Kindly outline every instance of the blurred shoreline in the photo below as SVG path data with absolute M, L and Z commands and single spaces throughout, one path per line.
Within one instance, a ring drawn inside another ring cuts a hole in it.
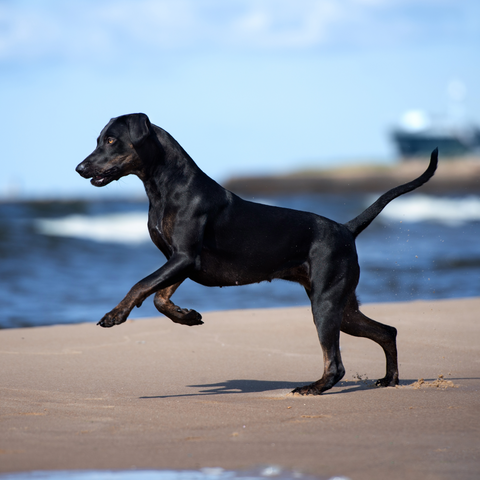
M 266 195 L 282 195 L 334 193 L 381 193 L 401 184 L 408 182 L 421 175 L 428 165 L 428 159 L 422 158 L 392 164 L 372 163 L 354 163 L 331 168 L 308 168 L 295 170 L 284 174 L 244 175 L 233 176 L 219 183 L 227 189 L 241 196 Z M 439 194 L 480 194 L 480 156 L 443 159 L 440 154 L 438 168 L 433 178 L 419 190 L 424 193 Z M 136 193 L 117 193 L 93 190 L 87 194 L 58 195 L 44 196 L 19 194 L 11 195 L 0 195 L 0 204 L 30 203 L 47 205 L 52 203 L 69 204 L 92 202 L 110 203 L 121 202 L 142 203 L 148 200 L 142 189 Z
M 329 193 L 369 193 L 382 192 L 401 184 L 408 182 L 421 175 L 428 165 L 427 159 L 417 159 L 391 165 L 354 165 L 328 169 L 314 169 L 294 172 L 282 175 L 242 176 L 232 177 L 224 183 L 225 188 L 241 195 L 264 194 Z M 444 159 L 440 156 L 437 170 L 434 177 L 426 184 L 420 188 L 423 193 L 443 194 L 448 193 L 480 193 L 480 157 L 469 157 L 461 159 Z

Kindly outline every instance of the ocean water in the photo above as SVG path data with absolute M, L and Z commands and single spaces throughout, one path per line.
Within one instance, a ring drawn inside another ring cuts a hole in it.
M 350 480 L 345 476 L 323 477 L 315 477 L 298 472 L 284 470 L 276 466 L 268 466 L 246 471 L 237 471 L 225 470 L 221 468 L 205 468 L 198 470 L 183 470 L 179 471 L 171 470 L 148 470 L 104 471 L 87 470 L 79 471 L 39 471 L 19 473 L 4 474 L 0 474 L 0 480 L 264 480 L 268 479 L 283 480 Z
M 146 225 L 148 205 L 144 201 L 110 200 L 104 201 L 14 202 L 0 204 L 0 328 L 8 328 L 97 321 L 117 304 L 135 283 L 160 267 L 166 260 L 150 241 Z M 480 196 L 432 196 L 412 193 L 393 201 L 357 240 L 361 277 L 357 292 L 362 303 L 469 297 L 480 295 Z M 308 305 L 308 300 L 302 286 L 283 281 L 238 287 L 208 288 L 186 280 L 172 298 L 177 305 L 202 312 L 220 310 Z M 348 221 L 359 213 L 376 198 L 370 195 L 298 195 L 252 199 L 266 203 L 315 212 L 340 222 Z M 133 311 L 130 318 L 159 316 L 151 299 L 147 299 L 142 307 Z

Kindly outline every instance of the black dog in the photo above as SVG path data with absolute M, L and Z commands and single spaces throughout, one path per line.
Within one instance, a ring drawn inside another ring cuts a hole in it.
M 398 372 L 395 328 L 371 320 L 360 312 L 355 293 L 360 274 L 354 238 L 365 229 L 390 201 L 421 186 L 433 176 L 437 166 L 438 150 L 433 151 L 428 169 L 417 179 L 388 191 L 356 218 L 343 225 L 311 213 L 253 203 L 242 199 L 222 187 L 202 172 L 180 145 L 164 130 L 152 124 L 145 114 L 131 114 L 112 119 L 100 133 L 95 151 L 76 167 L 78 173 L 100 187 L 129 174 L 135 174 L 143 181 L 149 201 L 148 229 L 152 240 L 167 258 L 167 262 L 159 269 L 133 286 L 124 299 L 100 320 L 99 325 L 109 327 L 123 323 L 135 306 L 139 307 L 148 296 L 155 293 L 154 302 L 157 309 L 176 323 L 192 326 L 202 324 L 201 316 L 197 311 L 180 308 L 169 299 L 186 277 L 205 286 L 235 286 L 281 279 L 297 282 L 304 287 L 311 302 L 313 316 L 324 357 L 324 376 L 315 383 L 293 390 L 301 395 L 320 394 L 335 385 L 345 374 L 339 347 L 340 331 L 356 336 L 370 338 L 382 347 L 386 356 L 386 376 L 376 382 L 380 386 L 398 385 Z

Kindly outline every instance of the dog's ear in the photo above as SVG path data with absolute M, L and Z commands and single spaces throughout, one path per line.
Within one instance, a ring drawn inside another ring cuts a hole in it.
M 148 116 L 142 113 L 132 114 L 125 117 L 126 122 L 131 140 L 134 147 L 140 146 L 151 134 L 151 124 Z
M 149 119 L 146 114 L 141 113 L 136 114 L 132 114 L 124 116 L 124 120 L 127 126 L 132 144 L 139 156 L 142 158 L 144 163 L 148 163 L 153 157 L 157 162 L 162 160 L 165 155 L 165 151 L 159 140 Z

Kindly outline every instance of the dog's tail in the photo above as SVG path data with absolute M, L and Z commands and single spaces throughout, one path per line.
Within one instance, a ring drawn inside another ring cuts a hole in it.
M 423 174 L 414 180 L 401 186 L 398 186 L 390 190 L 381 196 L 371 205 L 359 215 L 345 224 L 345 225 L 352 233 L 356 237 L 366 228 L 370 225 L 370 224 L 384 208 L 387 204 L 396 198 L 419 187 L 428 181 L 434 174 L 437 167 L 438 159 L 438 148 L 436 148 L 431 155 L 429 166 Z

